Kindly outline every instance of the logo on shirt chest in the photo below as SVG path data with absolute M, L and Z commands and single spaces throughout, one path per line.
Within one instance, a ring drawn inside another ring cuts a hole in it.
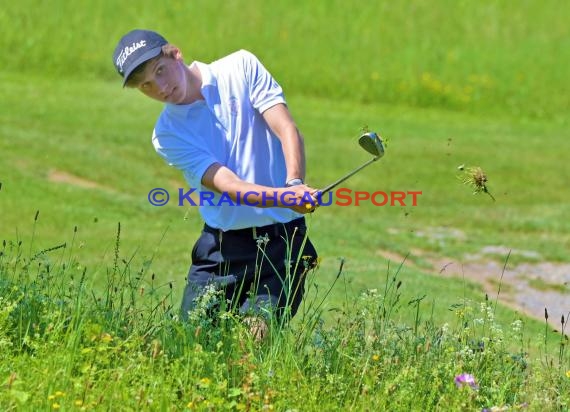
M 239 110 L 239 102 L 237 98 L 232 96 L 232 97 L 229 98 L 228 104 L 229 112 L 231 116 L 238 116 Z

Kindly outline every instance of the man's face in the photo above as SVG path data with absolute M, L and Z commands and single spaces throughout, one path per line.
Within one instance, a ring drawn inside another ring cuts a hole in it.
M 145 67 L 140 77 L 140 80 L 136 86 L 141 92 L 150 97 L 161 102 L 176 104 L 184 103 L 187 91 L 187 80 L 182 59 L 177 57 L 169 57 L 161 55 L 161 56 L 150 61 Z

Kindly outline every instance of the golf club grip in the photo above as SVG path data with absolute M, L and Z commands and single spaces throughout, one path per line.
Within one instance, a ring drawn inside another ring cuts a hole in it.
M 342 183 L 349 178 L 370 164 L 379 159 L 377 158 L 379 157 L 375 157 L 362 165 L 348 174 L 339 179 L 331 184 L 319 191 L 323 194 L 324 194 L 328 192 L 333 189 L 341 183 Z

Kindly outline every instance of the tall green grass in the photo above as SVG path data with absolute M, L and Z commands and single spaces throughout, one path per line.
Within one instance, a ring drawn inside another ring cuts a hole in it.
M 94 289 L 90 271 L 83 269 L 74 258 L 75 240 L 54 248 L 38 250 L 32 244 L 8 241 L 0 247 L 0 372 L 0 407 L 4 410 L 233 410 L 301 410 L 305 411 L 340 410 L 478 410 L 494 408 L 563 410 L 570 405 L 570 360 L 565 319 L 558 326 L 550 319 L 538 334 L 533 324 L 517 316 L 499 322 L 497 303 L 491 299 L 474 300 L 468 294 L 448 308 L 452 316 L 447 323 L 433 317 L 433 305 L 426 295 L 406 300 L 401 275 L 402 266 L 388 267 L 379 289 L 369 289 L 346 299 L 327 323 L 318 297 L 307 299 L 290 328 L 274 324 L 266 342 L 257 344 L 234 313 L 222 311 L 204 317 L 209 306 L 198 306 L 183 323 L 172 300 L 172 285 L 158 283 L 152 272 L 152 261 L 139 268 L 135 260 L 122 259 L 120 226 L 117 228 L 112 259 L 106 267 L 105 288 Z M 308 287 L 326 287 L 317 276 L 308 277 Z M 344 282 L 342 265 L 337 275 L 338 287 Z M 563 332 L 554 335 L 552 326 Z
M 0 25 L 3 29 L 0 45 L 4 51 L 2 70 L 40 73 L 61 78 L 72 76 L 105 79 L 119 83 L 110 59 L 118 37 L 132 28 L 141 27 L 159 30 L 172 42 L 182 47 L 188 60 L 210 61 L 239 48 L 249 49 L 258 54 L 291 94 L 368 103 L 386 103 L 425 107 L 439 107 L 483 113 L 554 119 L 564 123 L 567 119 L 570 91 L 565 72 L 570 63 L 569 8 L 564 0 L 528 0 L 514 1 L 486 0 L 478 2 L 446 0 L 382 1 L 267 1 L 205 0 L 158 2 L 142 0 L 135 5 L 105 0 L 89 0 L 80 4 L 69 0 L 42 1 L 24 0 L 7 3 L 0 12 Z

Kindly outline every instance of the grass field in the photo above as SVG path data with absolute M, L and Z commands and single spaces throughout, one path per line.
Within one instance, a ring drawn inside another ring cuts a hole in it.
M 136 10 L 104 1 L 46 3 L 26 0 L 0 10 L 0 26 L 10 27 L 0 41 L 8 51 L 0 75 L 0 237 L 4 240 L 0 261 L 0 408 L 7 410 L 91 409 L 118 410 L 478 410 L 509 405 L 513 409 L 564 410 L 570 406 L 570 358 L 563 332 L 570 307 L 550 311 L 548 323 L 513 310 L 498 291 L 502 272 L 494 273 L 496 289 L 485 302 L 485 291 L 471 279 L 443 277 L 434 261 L 480 259 L 503 264 L 508 257 L 508 264 L 569 263 L 570 225 L 568 102 L 569 91 L 563 68 L 569 64 L 568 9 L 562 1 L 478 2 L 361 2 L 358 7 L 346 2 L 170 2 L 160 7 L 144 0 Z M 133 26 L 158 28 L 193 57 L 207 62 L 239 47 L 255 51 L 284 86 L 290 108 L 305 137 L 309 184 L 321 188 L 369 158 L 355 141 L 365 125 L 388 139 L 387 156 L 346 183 L 351 190 L 421 191 L 417 206 L 377 207 L 373 205 L 323 207 L 308 218 L 311 236 L 323 260 L 310 285 L 306 308 L 289 329 L 274 331 L 269 346 L 255 347 L 237 319 L 225 317 L 217 328 L 201 319 L 185 328 L 169 317 L 169 307 L 178 307 L 194 241 L 203 225 L 196 209 L 171 204 L 160 208 L 149 205 L 146 194 L 155 186 L 174 192 L 185 185 L 179 172 L 167 167 L 151 148 L 150 133 L 161 107 L 132 90 L 122 90 L 109 58 L 117 38 Z M 496 201 L 460 183 L 458 165 L 479 166 L 488 174 L 488 186 Z M 479 389 L 457 387 L 452 380 L 464 372 L 476 376 Z M 554 284 L 560 294 L 569 293 L 568 285 Z M 345 265 L 337 280 L 341 258 Z
M 11 52 L 4 57 L 4 70 L 117 80 L 109 63 L 118 37 L 133 27 L 148 27 L 161 31 L 174 43 L 180 45 L 190 58 L 210 61 L 237 49 L 246 48 L 258 54 L 290 93 L 317 96 L 336 101 L 402 103 L 408 105 L 490 113 L 501 113 L 566 122 L 570 91 L 563 68 L 570 64 L 569 30 L 567 24 L 570 14 L 564 0 L 524 0 L 513 2 L 486 0 L 476 5 L 464 0 L 418 0 L 400 3 L 367 1 L 355 3 L 336 0 L 324 2 L 282 1 L 277 2 L 222 0 L 169 1 L 159 5 L 151 0 L 141 0 L 136 8 L 121 6 L 107 0 L 88 0 L 80 7 L 68 0 L 58 0 L 48 3 L 35 0 L 25 0 L 5 6 L 0 14 L 0 25 L 7 28 L 0 43 Z

